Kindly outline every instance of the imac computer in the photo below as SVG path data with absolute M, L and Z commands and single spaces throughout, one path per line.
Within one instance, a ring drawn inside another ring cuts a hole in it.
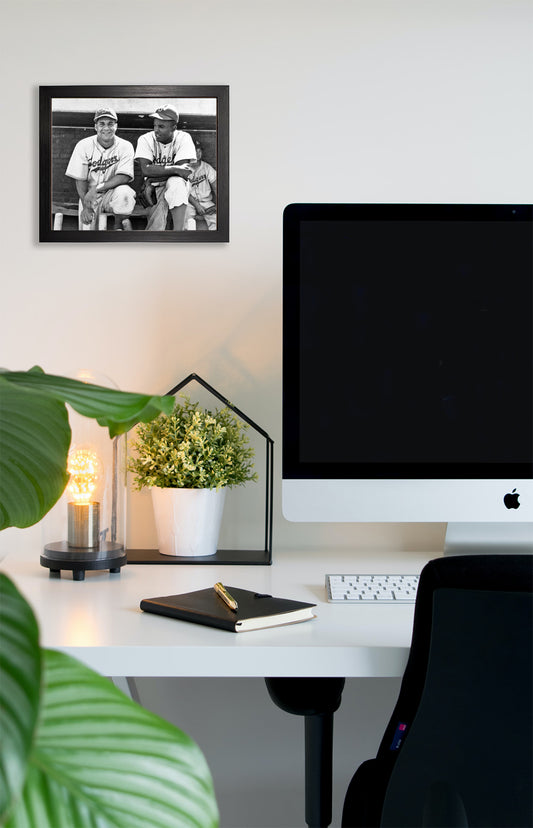
M 533 209 L 532 205 L 452 204 L 291 204 L 284 211 L 283 270 L 283 449 L 282 496 L 284 516 L 291 521 L 358 522 L 448 522 L 448 551 L 533 551 Z

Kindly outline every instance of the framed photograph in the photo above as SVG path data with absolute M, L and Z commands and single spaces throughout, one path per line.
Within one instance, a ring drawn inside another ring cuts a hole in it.
M 229 86 L 48 86 L 39 88 L 39 123 L 40 137 L 39 160 L 39 242 L 229 242 Z

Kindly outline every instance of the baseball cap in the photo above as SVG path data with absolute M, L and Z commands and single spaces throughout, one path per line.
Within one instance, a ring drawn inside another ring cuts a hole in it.
M 94 117 L 94 122 L 100 118 L 105 117 L 113 119 L 118 122 L 118 119 L 116 113 L 113 109 L 109 108 L 103 108 L 96 111 Z
M 157 118 L 161 120 L 179 122 L 179 115 L 175 107 L 169 104 L 167 104 L 161 107 L 160 107 L 153 113 L 151 113 L 149 117 Z

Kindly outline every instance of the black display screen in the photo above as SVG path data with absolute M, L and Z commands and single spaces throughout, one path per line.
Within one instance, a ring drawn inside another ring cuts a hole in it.
M 468 478 L 531 477 L 533 458 L 533 260 L 532 207 L 519 205 L 289 205 L 284 217 L 284 475 L 314 477 Z

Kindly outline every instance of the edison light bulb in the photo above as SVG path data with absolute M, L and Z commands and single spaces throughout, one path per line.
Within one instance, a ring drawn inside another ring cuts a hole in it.
M 73 499 L 68 505 L 68 545 L 85 548 L 93 548 L 99 544 L 99 518 L 100 504 L 96 501 L 95 496 L 98 485 L 102 477 L 102 463 L 94 450 L 89 448 L 79 448 L 71 451 L 68 456 L 67 469 L 70 475 L 67 488 Z
M 78 449 L 69 454 L 67 467 L 70 477 L 68 484 L 68 489 L 72 496 L 75 503 L 89 503 L 94 492 L 98 484 L 101 470 L 99 460 L 95 452 L 90 449 Z

